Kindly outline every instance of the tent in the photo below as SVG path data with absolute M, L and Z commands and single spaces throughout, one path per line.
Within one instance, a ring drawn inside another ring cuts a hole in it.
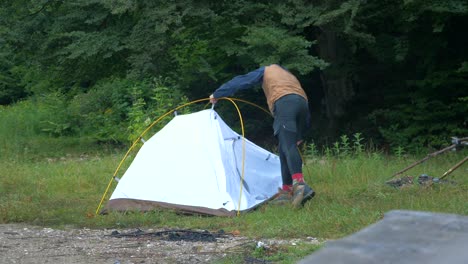
M 131 211 L 135 210 L 146 211 L 158 208 L 171 208 L 183 212 L 223 216 L 232 216 L 240 212 L 248 211 L 267 201 L 275 195 L 281 185 L 281 174 L 279 157 L 244 138 L 229 127 L 213 108 L 194 113 L 175 116 L 170 122 L 143 144 L 132 162 L 118 183 L 103 211 Z

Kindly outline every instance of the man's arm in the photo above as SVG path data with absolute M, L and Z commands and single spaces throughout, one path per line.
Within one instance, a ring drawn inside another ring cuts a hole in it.
M 240 90 L 251 88 L 251 87 L 261 83 L 263 81 L 264 67 L 258 69 L 250 72 L 244 75 L 237 76 L 222 85 L 212 94 L 211 98 L 217 98 L 229 96 L 235 93 Z

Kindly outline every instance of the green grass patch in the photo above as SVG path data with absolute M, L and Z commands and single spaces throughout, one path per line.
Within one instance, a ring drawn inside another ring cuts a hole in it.
M 322 158 L 309 160 L 305 169 L 306 179 L 317 192 L 317 196 L 301 209 L 294 209 L 287 206 L 277 206 L 265 205 L 252 212 L 231 218 L 182 215 L 168 210 L 127 213 L 112 213 L 108 215 L 95 215 L 95 210 L 116 167 L 123 156 L 124 151 L 86 151 L 78 146 L 78 151 L 66 153 L 66 148 L 53 155 L 49 153 L 30 154 L 20 159 L 3 157 L 0 161 L 1 172 L 0 183 L 0 223 L 21 222 L 53 227 L 70 226 L 96 228 L 182 228 L 232 232 L 260 240 L 266 238 L 295 238 L 316 237 L 321 240 L 341 238 L 381 219 L 386 211 L 397 209 L 402 209 L 451 213 L 468 215 L 468 181 L 466 175 L 466 165 L 453 172 L 448 178 L 457 184 L 438 184 L 426 189 L 416 184 L 402 189 L 397 189 L 384 184 L 395 172 L 416 160 L 416 158 L 398 159 L 375 154 L 349 158 Z M 459 152 L 445 154 L 409 171 L 405 175 L 417 176 L 423 173 L 438 177 L 467 154 L 466 150 Z M 255 248 L 250 248 L 250 256 L 282 263 L 292 263 L 316 249 L 310 245 L 280 248 L 274 253 L 260 252 Z M 236 261 L 245 256 L 233 254 L 226 261 Z M 110 192 L 116 187 L 113 182 Z

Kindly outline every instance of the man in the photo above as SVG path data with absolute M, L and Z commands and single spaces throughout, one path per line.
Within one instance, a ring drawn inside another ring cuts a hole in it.
M 230 96 L 240 90 L 247 89 L 261 83 L 266 98 L 269 109 L 274 117 L 273 129 L 279 143 L 278 147 L 281 166 L 282 180 L 282 186 L 273 202 L 278 203 L 286 203 L 290 202 L 295 207 L 299 207 L 315 195 L 314 190 L 304 182 L 302 170 L 302 160 L 297 146 L 302 142 L 303 133 L 308 123 L 310 116 L 308 105 L 308 99 L 305 93 L 296 77 L 284 68 L 276 64 L 262 67 L 246 74 L 238 76 L 219 87 L 210 97 L 210 102 L 214 104 L 218 98 Z

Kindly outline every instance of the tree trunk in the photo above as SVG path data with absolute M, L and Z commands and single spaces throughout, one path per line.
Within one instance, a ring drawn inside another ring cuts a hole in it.
M 318 38 L 318 51 L 319 57 L 330 63 L 329 67 L 320 73 L 324 95 L 322 105 L 325 106 L 324 111 L 328 122 L 325 128 L 325 135 L 333 137 L 340 136 L 340 132 L 338 130 L 340 126 L 339 119 L 341 117 L 346 113 L 346 104 L 354 95 L 353 87 L 349 77 L 349 69 L 346 64 L 347 63 L 346 59 L 350 53 L 349 48 L 345 45 L 344 41 L 337 36 L 336 32 L 322 28 Z

